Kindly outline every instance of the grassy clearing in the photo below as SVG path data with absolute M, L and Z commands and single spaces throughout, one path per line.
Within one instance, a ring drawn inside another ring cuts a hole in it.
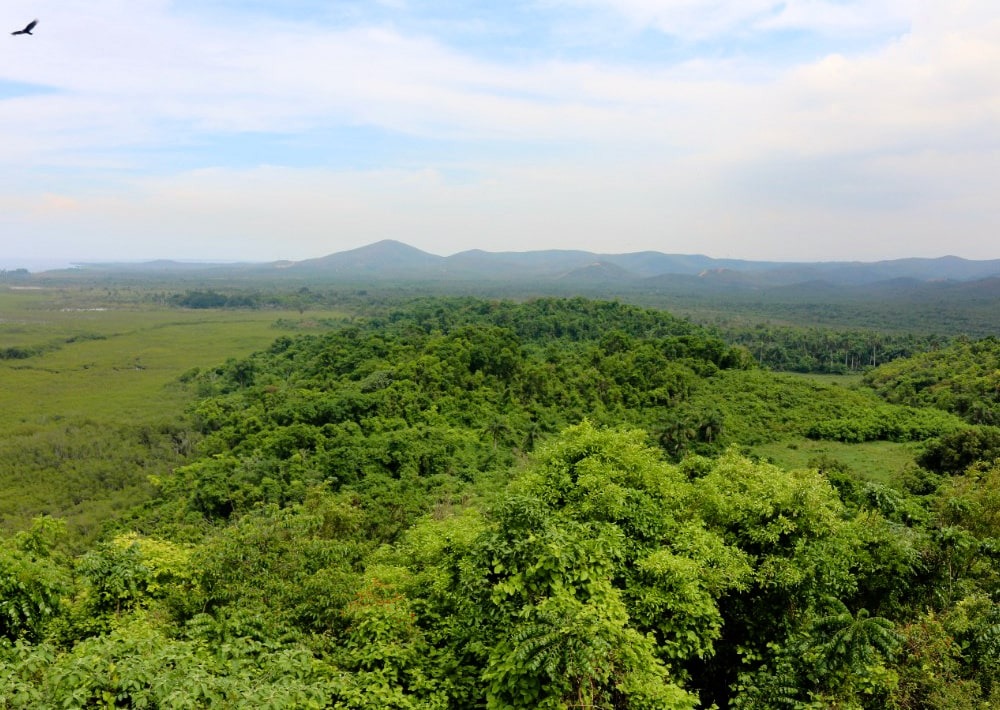
M 810 373 L 781 372 L 782 376 L 807 380 L 823 384 L 833 385 L 837 385 L 849 388 L 854 388 L 861 385 L 863 374 L 832 374 Z
M 95 291 L 80 291 L 76 300 L 71 290 L 0 290 L 0 351 L 18 347 L 38 354 L 0 360 L 0 528 L 21 529 L 32 517 L 43 512 L 64 517 L 82 538 L 96 533 L 98 522 L 150 495 L 146 478 L 180 463 L 187 449 L 181 418 L 195 394 L 178 384 L 179 375 L 195 367 L 210 367 L 266 347 L 280 335 L 326 328 L 319 323 L 344 317 L 344 312 L 252 311 L 190 311 L 154 306 L 124 306 L 101 300 Z
M 133 421 L 175 409 L 187 396 L 172 386 L 180 374 L 194 367 L 211 366 L 265 347 L 278 336 L 289 331 L 275 326 L 275 318 L 292 315 L 278 313 L 256 314 L 256 319 L 243 314 L 189 314 L 188 319 L 160 322 L 160 314 L 142 312 L 131 314 L 135 322 L 130 330 L 110 333 L 98 339 L 78 340 L 64 345 L 57 350 L 21 360 L 1 361 L 0 368 L 5 390 L 0 395 L 0 422 L 7 425 L 43 421 L 52 416 L 82 416 Z
M 807 439 L 797 439 L 763 444 L 752 447 L 753 454 L 788 469 L 808 468 L 811 460 L 826 457 L 841 462 L 859 477 L 884 483 L 889 483 L 900 474 L 915 466 L 914 458 L 920 447 L 920 443 L 900 443 L 880 441 L 857 444 L 849 444 L 831 441 L 815 441 Z

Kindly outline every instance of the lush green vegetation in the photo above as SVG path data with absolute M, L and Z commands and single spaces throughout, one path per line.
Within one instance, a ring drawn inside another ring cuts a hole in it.
M 894 395 L 892 383 L 935 378 L 933 356 L 895 361 L 868 374 L 869 388 L 761 370 L 749 349 L 688 321 L 621 303 L 542 298 L 521 303 L 447 298 L 381 305 L 349 319 L 304 319 L 299 310 L 174 310 L 166 295 L 159 310 L 146 301 L 145 327 L 88 325 L 94 337 L 71 341 L 56 323 L 13 334 L 10 347 L 46 343 L 44 351 L 0 363 L 25 396 L 41 385 L 17 378 L 38 371 L 101 384 L 55 398 L 42 418 L 26 402 L 3 414 L 14 427 L 3 442 L 10 457 L 37 459 L 34 471 L 65 476 L 69 462 L 78 469 L 72 488 L 84 503 L 103 497 L 102 530 L 82 531 L 66 524 L 71 508 L 46 511 L 33 502 L 17 465 L 0 472 L 9 493 L 21 501 L 17 514 L 2 513 L 15 532 L 0 541 L 0 707 L 334 707 L 385 708 L 989 708 L 1000 703 L 1000 436 L 969 414 L 974 408 Z M 960 391 L 990 407 L 989 391 L 963 383 Z M 34 509 L 58 514 L 37 517 L 29 527 L 18 518 Z M 989 375 L 957 367 L 962 383 Z M 977 355 L 989 342 L 955 344 Z
M 728 342 L 746 347 L 761 365 L 777 371 L 840 374 L 860 372 L 894 360 L 938 349 L 947 343 L 940 335 L 918 335 L 908 332 L 889 332 L 877 330 L 835 329 L 813 327 L 777 326 L 770 323 L 745 324 L 737 325 L 730 322 L 718 326 L 719 332 Z
M 974 424 L 1000 425 L 1000 340 L 992 337 L 976 341 L 962 340 L 945 349 L 926 353 L 912 359 L 888 365 L 870 373 L 865 381 L 889 401 L 919 406 L 929 406 L 955 413 Z

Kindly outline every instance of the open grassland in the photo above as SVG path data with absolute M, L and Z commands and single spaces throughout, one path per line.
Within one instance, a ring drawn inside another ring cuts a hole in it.
M 842 466 L 860 478 L 889 484 L 916 466 L 914 460 L 921 444 L 909 442 L 903 443 L 880 441 L 851 444 L 833 441 L 817 441 L 801 438 L 757 445 L 750 448 L 753 454 L 788 470 L 822 467 L 834 462 Z
M 859 387 L 862 383 L 863 375 L 859 373 L 849 374 L 806 373 L 787 372 L 783 372 L 782 375 L 791 378 L 798 378 L 804 380 L 825 384 L 836 385 L 850 388 Z
M 141 501 L 148 493 L 147 476 L 162 473 L 181 462 L 190 449 L 190 434 L 183 424 L 183 414 L 195 394 L 179 384 L 179 375 L 193 368 L 210 367 L 264 348 L 282 334 L 325 328 L 330 320 L 345 317 L 342 311 L 309 312 L 265 310 L 192 310 L 113 302 L 94 290 L 53 289 L 49 290 L 0 290 L 0 401 L 0 528 L 19 528 L 40 512 L 63 516 L 84 537 L 96 532 L 98 522 Z

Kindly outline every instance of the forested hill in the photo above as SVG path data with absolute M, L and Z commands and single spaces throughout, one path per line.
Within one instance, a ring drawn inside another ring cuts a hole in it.
M 1000 703 L 1000 500 L 1000 465 L 979 456 L 960 469 L 914 463 L 900 481 L 878 481 L 828 460 L 790 471 L 748 455 L 749 447 L 763 442 L 916 445 L 947 460 L 950 446 L 974 427 L 944 409 L 884 401 L 876 393 L 763 372 L 748 352 L 668 314 L 616 303 L 552 299 L 523 303 L 431 299 L 360 318 L 321 334 L 279 338 L 265 351 L 183 376 L 199 399 L 191 414 L 198 449 L 185 465 L 156 479 L 157 497 L 109 526 L 104 539 L 76 559 L 62 553 L 59 521 L 48 518 L 0 544 L 0 707 L 551 708 L 983 708 Z
M 968 421 L 975 424 L 1000 425 L 1000 340 L 991 337 L 977 341 L 961 340 L 944 349 L 929 352 L 873 370 L 866 377 L 866 381 L 889 401 L 918 406 L 932 406 L 959 414 Z
M 619 254 L 601 254 L 578 250 L 547 250 L 516 252 L 491 252 L 475 249 L 448 256 L 433 255 L 398 241 L 387 239 L 361 247 L 295 262 L 217 264 L 158 261 L 134 264 L 125 263 L 79 264 L 76 270 L 86 273 L 201 274 L 210 276 L 243 274 L 258 279 L 269 275 L 294 279 L 321 277 L 351 282 L 397 280 L 439 281 L 541 282 L 564 281 L 644 282 L 653 286 L 657 280 L 698 278 L 718 285 L 768 287 L 820 283 L 851 286 L 889 282 L 979 281 L 1000 276 L 1000 260 L 969 260 L 951 256 L 936 258 L 908 258 L 874 262 L 787 262 L 716 258 L 695 254 L 669 254 L 651 251 Z

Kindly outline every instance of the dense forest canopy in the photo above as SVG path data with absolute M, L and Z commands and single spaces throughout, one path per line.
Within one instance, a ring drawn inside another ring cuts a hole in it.
M 996 406 L 997 341 L 962 341 L 873 369 L 859 389 L 762 370 L 752 350 L 685 319 L 623 303 L 551 298 L 519 302 L 432 298 L 388 306 L 315 333 L 279 336 L 265 351 L 188 371 L 179 382 L 196 398 L 186 421 L 135 439 L 169 451 L 169 466 L 147 467 L 153 497 L 108 521 L 103 534 L 82 553 L 67 545 L 64 522 L 48 516 L 0 541 L 0 707 L 669 708 L 984 708 L 1000 704 L 1000 439 L 989 414 Z M 809 441 L 911 445 L 916 457 L 904 476 L 886 481 L 828 459 L 788 470 L 752 454 L 755 444 Z

